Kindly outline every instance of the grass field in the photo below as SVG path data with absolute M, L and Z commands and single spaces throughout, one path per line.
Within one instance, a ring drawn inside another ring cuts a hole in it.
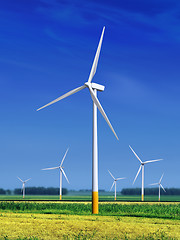
M 0 201 L 0 239 L 67 239 L 145 239 L 149 240 L 162 239 L 166 240 L 175 239 L 180 239 L 180 203 L 176 202 L 157 203 L 157 202 L 144 203 L 138 202 L 119 202 L 115 203 L 109 202 L 101 202 L 99 205 L 99 215 L 91 215 L 91 203 L 87 202 L 52 202 L 54 201 L 43 202 L 43 200 L 39 202 L 27 201 L 22 202 L 18 201 Z
M 45 196 L 47 195 L 41 196 L 43 195 L 26 195 L 25 198 L 27 200 L 59 200 L 59 196 L 49 195 Z M 91 195 L 77 196 L 79 195 L 75 196 L 65 195 L 64 197 L 63 195 L 63 200 L 67 200 L 74 201 L 72 200 L 87 201 L 91 201 Z M 141 201 L 141 196 L 127 196 L 119 195 L 121 196 L 117 196 L 117 201 Z M 0 195 L 0 200 L 19 200 L 23 199 L 21 195 Z M 161 196 L 161 201 L 180 201 L 180 196 Z M 99 199 L 101 201 L 114 201 L 114 196 L 101 196 L 100 194 Z M 145 196 L 145 201 L 158 201 L 158 196 Z

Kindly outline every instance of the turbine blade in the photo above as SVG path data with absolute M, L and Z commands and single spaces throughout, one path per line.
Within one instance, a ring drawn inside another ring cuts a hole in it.
M 115 183 L 115 181 L 114 181 L 110 189 L 110 191 L 111 191 Z
M 123 179 L 127 179 L 125 177 L 123 178 L 116 178 L 117 181 Z
M 117 139 L 118 140 L 119 140 L 118 137 L 115 132 L 108 118 L 101 105 L 97 97 L 96 97 L 92 88 L 89 84 L 88 87 L 93 101 L 96 105 L 102 115 L 111 129 Z
M 25 183 L 31 179 L 30 177 L 29 179 L 25 180 L 24 183 Z
M 164 160 L 162 159 L 155 159 L 157 160 L 153 160 L 145 161 L 144 164 L 154 162 Z
M 59 166 L 58 167 L 46 168 L 40 170 L 49 170 L 61 168 Z
M 60 166 L 61 168 L 64 161 L 66 156 L 69 149 L 70 148 L 68 148 L 65 153 L 61 163 Z
M 111 172 L 108 170 L 108 171 L 114 180 L 115 180 L 115 179 Z
M 70 184 L 68 179 L 63 169 L 61 167 L 61 170 L 63 173 L 68 183 Z
M 105 28 L 104 26 L 103 28 L 100 40 L 98 46 L 95 57 L 93 63 L 89 77 L 88 81 L 90 84 L 96 72 L 98 62 L 101 49 L 102 42 Z
M 163 186 L 161 185 L 163 184 L 160 184 L 161 188 L 165 191 L 163 192 L 166 192 Z
M 18 177 L 17 178 L 22 182 L 24 181 Z
M 75 93 L 79 91 L 84 89 L 85 88 L 87 87 L 84 85 L 82 86 L 70 91 L 67 93 L 61 96 L 47 104 L 37 109 L 36 111 L 38 111 L 44 108 L 57 102 Z
M 142 163 L 142 161 L 141 160 L 135 152 L 129 144 L 129 146 L 130 148 L 139 161 Z
M 133 182 L 133 184 L 134 184 L 137 178 L 137 176 L 138 176 L 140 171 L 142 167 L 142 165 L 140 165 L 139 169 Z
M 153 184 L 148 184 L 151 185 L 158 185 L 160 183 L 151 183 Z
M 163 173 L 160 179 L 159 183 L 161 183 L 164 173 Z

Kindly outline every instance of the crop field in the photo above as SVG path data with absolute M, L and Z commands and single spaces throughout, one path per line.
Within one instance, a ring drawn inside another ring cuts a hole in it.
M 59 196 L 53 195 L 26 195 L 25 198 L 25 200 L 59 200 Z M 72 201 L 91 201 L 91 195 L 82 195 L 84 196 L 76 195 L 78 196 L 65 195 L 64 197 L 63 195 L 63 200 Z M 117 196 L 117 201 L 141 201 L 141 196 L 126 196 L 121 195 Z M 21 200 L 23 199 L 21 195 L 0 195 L 0 200 Z M 161 196 L 161 201 L 165 201 L 180 202 L 180 196 L 169 196 L 171 195 L 166 196 L 162 195 L 164 196 Z M 101 195 L 103 196 L 99 196 L 99 200 L 102 201 L 114 201 L 114 196 L 105 196 Z M 158 201 L 158 196 L 145 196 L 145 201 Z
M 153 202 L 115 202 L 101 202 L 99 205 L 99 215 L 91 215 L 91 203 L 87 202 L 63 202 L 43 201 L 44 200 L 36 202 L 32 201 L 0 201 L 0 239 L 50 239 L 132 239 L 145 239 L 149 240 L 158 239 L 180 239 L 180 202 L 165 202 L 161 203 Z

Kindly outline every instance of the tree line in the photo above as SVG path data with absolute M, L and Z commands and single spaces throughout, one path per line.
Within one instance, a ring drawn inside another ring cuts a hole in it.
M 0 189 L 0 194 L 3 195 L 11 195 L 11 190 L 7 189 L 9 190 L 5 190 L 1 188 Z
M 58 195 L 59 193 L 59 188 L 49 187 L 48 188 L 42 187 L 27 187 L 26 190 L 26 194 L 29 195 Z M 124 188 L 121 190 L 121 194 L 124 195 L 140 195 L 141 193 L 141 188 Z M 0 188 L 0 195 L 10 195 L 15 194 L 13 195 L 18 195 L 22 194 L 22 190 L 21 188 L 17 188 L 13 190 L 9 190 L 9 189 L 6 190 L 2 188 Z M 180 188 L 165 188 L 166 192 L 164 192 L 161 188 L 161 195 L 180 195 Z M 158 195 L 158 188 L 145 188 L 145 194 L 148 195 Z M 66 188 L 62 188 L 62 193 L 63 195 L 67 195 L 68 194 L 68 190 Z M 80 189 L 82 190 L 76 191 L 80 194 L 85 191 L 86 192 L 91 192 L 91 190 L 89 189 L 84 189 L 86 190 Z M 99 190 L 99 192 L 105 192 L 105 190 Z
M 140 195 L 141 193 L 141 188 L 125 188 L 121 190 L 121 194 L 124 195 Z M 161 188 L 161 195 L 180 195 L 180 189 L 178 188 L 165 188 L 166 192 L 164 192 Z M 144 189 L 145 195 L 158 195 L 158 193 L 159 189 L 157 188 L 146 188 Z
M 59 193 L 59 188 L 49 187 L 48 188 L 42 187 L 26 187 L 25 191 L 27 195 L 58 195 Z M 3 195 L 9 195 L 13 194 L 16 195 L 21 195 L 22 193 L 22 189 L 20 188 L 15 188 L 15 189 L 11 191 L 12 190 L 5 190 L 1 188 L 0 189 L 0 194 Z M 68 191 L 66 188 L 62 188 L 62 194 L 65 195 L 69 192 Z

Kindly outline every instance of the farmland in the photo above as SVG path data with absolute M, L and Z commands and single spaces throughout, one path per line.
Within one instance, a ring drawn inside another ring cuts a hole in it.
M 115 203 L 109 202 L 101 202 L 99 205 L 99 215 L 91 215 L 91 203 L 87 202 L 63 202 L 43 201 L 44 200 L 38 202 L 30 201 L 7 201 L 0 201 L 0 235 L 1 239 L 180 239 L 180 203 L 176 202 L 157 203 L 155 202 L 148 203 L 132 202 L 119 202 Z
M 59 200 L 59 196 L 57 195 L 26 195 L 25 199 L 28 200 Z M 74 196 L 70 195 L 64 195 L 63 198 L 63 200 L 72 201 L 91 201 L 91 195 L 78 195 Z M 141 201 L 141 196 L 127 195 L 118 195 L 117 197 L 117 201 Z M 22 200 L 22 196 L 20 195 L 0 195 L 0 200 Z M 174 195 L 170 196 L 171 195 L 166 196 L 162 195 L 164 196 L 161 196 L 161 201 L 170 201 L 174 202 L 179 201 L 180 203 L 180 195 L 178 196 Z M 100 201 L 114 201 L 114 197 L 113 195 L 107 196 L 100 195 L 99 198 Z M 145 196 L 145 201 L 156 201 L 158 200 L 158 196 Z

